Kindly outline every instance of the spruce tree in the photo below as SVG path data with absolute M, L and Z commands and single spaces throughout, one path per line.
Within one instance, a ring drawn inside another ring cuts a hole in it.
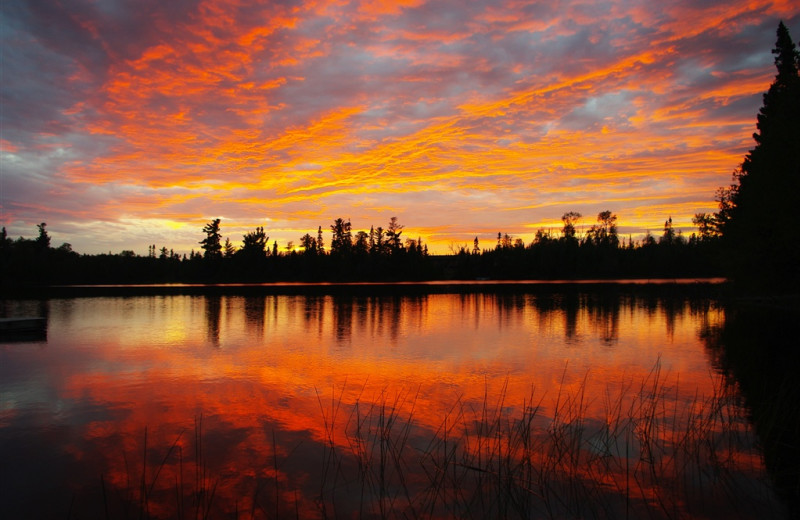
M 204 257 L 209 259 L 220 258 L 222 254 L 222 249 L 220 229 L 220 219 L 218 218 L 213 220 L 204 226 L 203 231 L 207 235 L 206 238 L 199 242 L 204 252 Z
M 757 118 L 757 132 L 753 134 L 756 145 L 747 155 L 735 177 L 736 183 L 720 199 L 720 212 L 718 216 L 734 279 L 746 285 L 797 288 L 800 281 L 800 249 L 795 230 L 800 204 L 800 78 L 798 74 L 800 56 L 786 26 L 781 22 L 778 27 L 776 47 L 773 51 L 777 73 L 774 81 L 763 97 L 763 104 Z

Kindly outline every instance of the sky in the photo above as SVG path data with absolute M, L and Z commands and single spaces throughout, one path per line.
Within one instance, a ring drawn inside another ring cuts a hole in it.
M 329 244 L 332 220 L 349 218 L 355 231 L 384 226 L 396 215 L 406 237 L 422 239 L 433 253 L 445 254 L 478 238 L 482 247 L 493 247 L 498 231 L 530 242 L 538 229 L 560 231 L 564 212 L 580 211 L 579 229 L 588 230 L 600 211 L 613 211 L 623 236 L 661 235 L 666 218 L 689 236 L 694 213 L 715 211 L 715 189 L 731 184 L 731 175 L 750 148 L 761 97 L 775 77 L 773 49 L 780 19 L 796 41 L 800 38 L 800 8 L 795 1 L 703 0 L 526 1 L 322 0 L 310 2 L 227 0 L 6 0 L 0 2 L 0 221 L 11 237 L 36 238 L 38 223 L 45 221 L 54 247 L 66 242 L 80 253 L 133 251 L 144 256 L 150 244 L 183 252 L 199 249 L 205 223 L 220 217 L 222 235 L 238 246 L 243 234 L 260 226 L 281 249 L 321 226 Z

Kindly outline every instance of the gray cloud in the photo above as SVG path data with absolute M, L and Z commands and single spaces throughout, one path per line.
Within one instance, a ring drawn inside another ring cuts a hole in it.
M 32 0 L 1 3 L 0 36 L 3 51 L 2 112 L 2 222 L 20 233 L 38 220 L 61 221 L 76 243 L 90 244 L 101 222 L 144 240 L 140 223 L 152 219 L 199 219 L 218 214 L 249 222 L 269 213 L 302 227 L 329 211 L 332 218 L 354 207 L 364 219 L 377 224 L 390 206 L 402 210 L 408 225 L 451 228 L 465 207 L 493 220 L 487 227 L 528 229 L 530 222 L 558 217 L 562 207 L 585 206 L 587 198 L 625 199 L 631 213 L 657 188 L 664 193 L 664 205 L 687 203 L 686 189 L 726 183 L 739 153 L 746 149 L 759 104 L 773 74 L 771 50 L 780 13 L 739 4 L 667 2 L 663 3 L 427 2 L 382 17 L 356 2 L 310 7 L 302 2 L 243 2 L 235 8 L 225 2 L 122 0 L 57 2 Z M 783 17 L 793 35 L 800 36 L 800 14 Z M 462 226 L 483 226 L 481 218 L 469 214 Z M 275 202 L 268 212 L 259 207 L 258 199 Z M 376 185 L 375 191 L 348 193 L 364 185 Z M 711 152 L 731 157 L 709 162 Z M 167 239 L 166 230 L 155 225 L 153 232 Z M 688 199 L 711 200 L 712 193 Z M 336 112 L 358 107 L 336 119 Z

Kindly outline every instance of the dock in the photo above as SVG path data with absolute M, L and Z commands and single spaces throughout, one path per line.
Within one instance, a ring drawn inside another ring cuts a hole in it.
M 11 318 L 0 318 L 0 334 L 38 333 L 46 331 L 47 326 L 47 322 L 46 318 L 40 317 L 13 317 Z

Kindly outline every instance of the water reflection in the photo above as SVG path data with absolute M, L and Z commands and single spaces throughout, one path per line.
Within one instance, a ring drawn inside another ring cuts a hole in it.
M 249 335 L 260 340 L 264 337 L 266 318 L 266 297 L 262 296 L 250 296 L 244 298 L 244 307 L 246 327 Z
M 185 296 L 54 300 L 49 302 L 50 332 L 46 350 L 0 345 L 2 404 L 0 447 L 10 516 L 104 516 L 101 506 L 111 508 L 111 515 L 165 517 L 247 512 L 257 517 L 296 515 L 306 518 L 375 516 L 448 517 L 484 513 L 489 516 L 646 516 L 655 518 L 696 514 L 727 519 L 730 513 L 781 512 L 761 483 L 760 456 L 731 386 L 709 373 L 709 357 L 699 333 L 725 324 L 723 310 L 711 301 L 568 292 L 555 294 L 438 294 L 407 296 Z M 732 501 L 727 485 L 747 483 Z M 720 468 L 731 480 L 707 477 Z
M 11 343 L 30 343 L 47 341 L 47 324 L 49 312 L 48 300 L 0 300 L 0 342 Z
M 205 312 L 207 324 L 207 339 L 214 346 L 219 347 L 220 341 L 220 325 L 222 310 L 222 297 L 214 295 L 205 297 Z
M 765 461 L 778 490 L 790 505 L 793 519 L 800 516 L 800 406 L 800 387 L 797 383 L 797 368 L 800 364 L 800 352 L 796 335 L 790 325 L 798 322 L 800 315 L 797 307 L 781 302 L 752 302 L 730 306 L 726 311 L 724 322 L 703 327 L 703 337 L 714 356 L 714 363 L 727 373 L 731 380 L 740 388 L 764 448 Z

